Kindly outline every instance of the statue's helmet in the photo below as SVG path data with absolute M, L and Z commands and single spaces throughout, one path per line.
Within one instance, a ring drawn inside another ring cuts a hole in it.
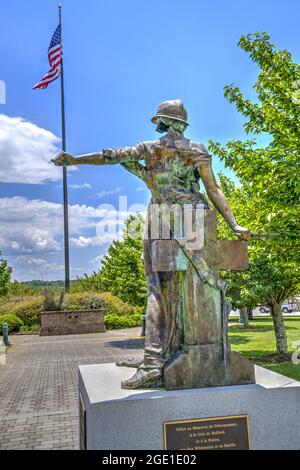
M 175 120 L 180 121 L 188 125 L 188 115 L 187 111 L 183 105 L 182 101 L 179 98 L 174 100 L 168 100 L 161 103 L 158 107 L 156 114 L 152 118 L 151 120 L 155 125 L 160 117 L 167 118 Z

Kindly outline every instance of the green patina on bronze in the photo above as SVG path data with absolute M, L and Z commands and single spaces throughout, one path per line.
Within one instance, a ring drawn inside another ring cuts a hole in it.
M 248 230 L 238 225 L 222 192 L 216 182 L 211 165 L 211 158 L 204 145 L 185 138 L 183 134 L 187 126 L 187 113 L 180 100 L 171 100 L 161 104 L 152 120 L 163 134 L 161 138 L 155 141 L 141 143 L 136 146 L 119 149 L 108 149 L 98 153 L 82 155 L 77 157 L 62 153 L 53 161 L 58 165 L 81 164 L 119 164 L 145 182 L 152 195 L 146 218 L 146 230 L 143 254 L 148 287 L 148 298 L 144 360 L 132 378 L 122 383 L 123 388 L 142 388 L 162 386 L 169 389 L 215 386 L 254 382 L 254 367 L 250 362 L 230 350 L 227 337 L 227 321 L 228 307 L 225 301 L 225 283 L 219 276 L 219 269 L 247 269 L 247 242 L 242 240 L 228 241 L 217 241 L 216 215 L 200 192 L 199 179 L 204 183 L 207 195 L 238 237 L 247 240 L 250 235 Z M 197 215 L 201 211 L 203 243 L 191 246 L 188 240 L 190 231 L 198 233 Z M 156 228 L 153 215 L 158 207 L 159 233 L 153 234 Z M 184 222 L 190 219 L 189 226 Z

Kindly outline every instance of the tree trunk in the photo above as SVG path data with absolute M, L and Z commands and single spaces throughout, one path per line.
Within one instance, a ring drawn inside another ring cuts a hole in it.
M 247 307 L 248 315 L 249 320 L 253 320 L 253 309 L 251 307 Z
M 284 321 L 283 315 L 281 309 L 281 305 L 277 302 L 273 301 L 271 304 L 271 312 L 273 323 L 275 333 L 277 354 L 282 354 L 288 352 L 287 339 L 286 331 Z
M 247 307 L 242 307 L 241 309 L 242 313 L 244 328 L 250 328 L 249 320 L 248 311 Z

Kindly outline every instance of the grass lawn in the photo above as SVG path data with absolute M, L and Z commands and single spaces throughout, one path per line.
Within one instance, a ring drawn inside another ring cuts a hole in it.
M 266 362 L 263 356 L 268 356 L 276 353 L 275 344 L 275 336 L 271 318 L 265 318 L 250 320 L 251 329 L 244 329 L 243 324 L 229 326 L 229 341 L 232 349 L 244 355 L 257 364 L 281 374 L 292 378 L 296 380 L 300 381 L 300 364 L 296 365 L 290 361 L 277 363 Z M 295 341 L 300 340 L 300 317 L 285 317 L 285 322 L 288 339 L 288 347 L 290 354 L 296 350 L 291 345 Z M 230 318 L 230 323 L 238 321 L 238 318 Z

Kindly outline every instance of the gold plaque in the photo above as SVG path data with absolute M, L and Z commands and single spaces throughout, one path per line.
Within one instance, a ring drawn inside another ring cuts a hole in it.
M 237 416 L 230 416 L 180 421 L 166 422 L 163 423 L 164 438 L 164 449 L 169 450 L 250 450 L 250 444 L 249 417 L 246 415 L 241 415 Z

